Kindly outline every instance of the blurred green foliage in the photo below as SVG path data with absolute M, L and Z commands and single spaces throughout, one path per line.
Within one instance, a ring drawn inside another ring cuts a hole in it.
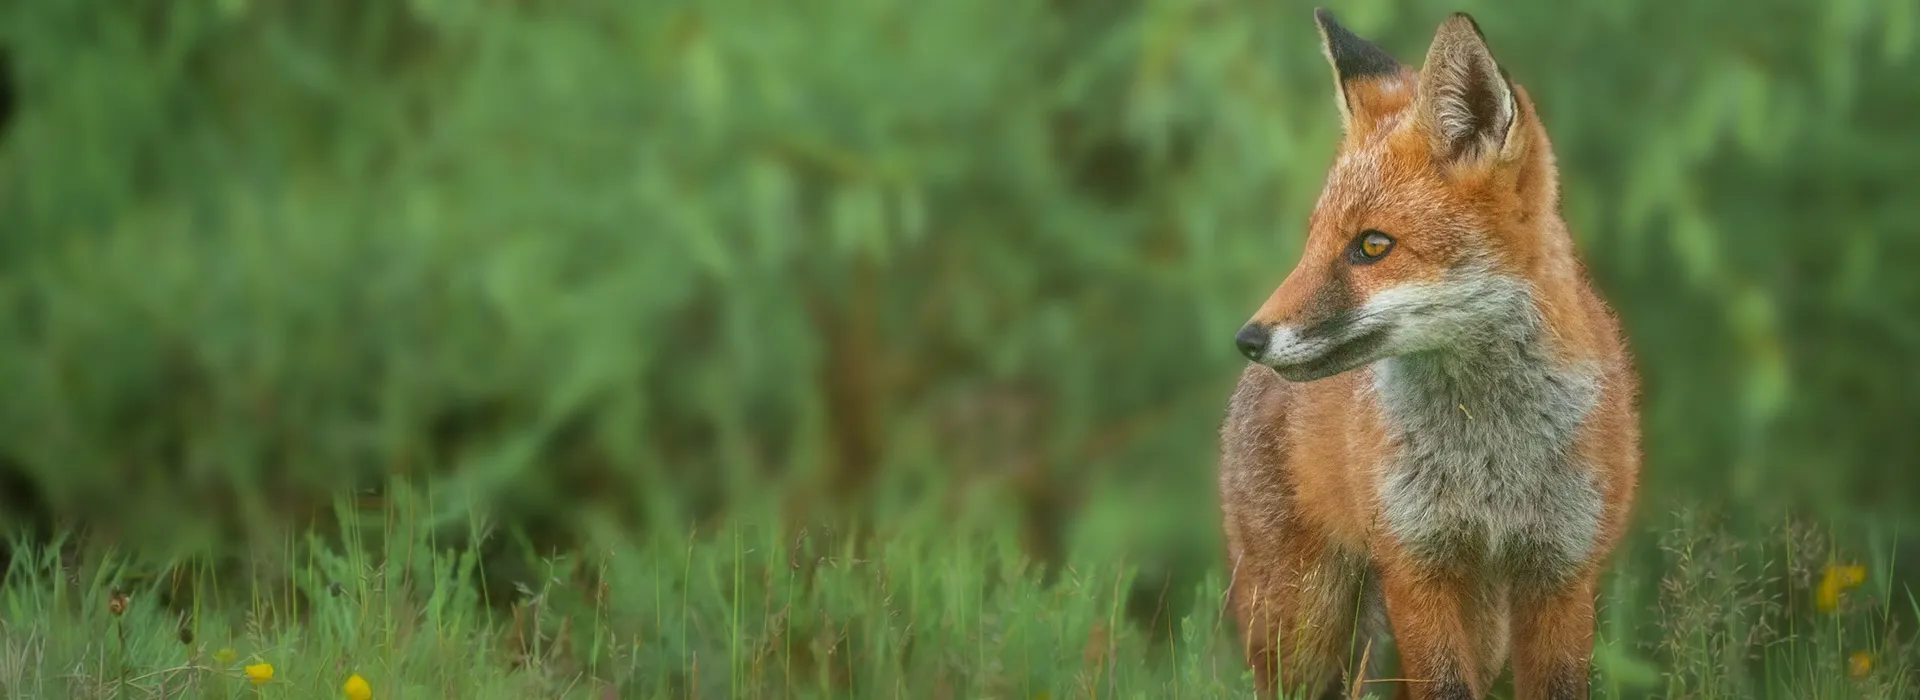
M 1214 562 L 1213 431 L 1241 362 L 1229 338 L 1291 267 L 1338 134 L 1337 117 L 1308 2 L 1138 0 L 844 0 L 828 3 L 491 1 L 53 0 L 0 6 L 0 33 L 17 87 L 17 109 L 0 146 L 0 468 L 11 519 L 76 519 L 123 537 L 179 541 L 322 513 L 334 493 L 432 474 L 433 521 L 465 526 L 471 513 L 564 536 L 591 521 L 662 530 L 778 501 L 858 506 L 924 472 L 1020 505 L 1042 552 L 1074 538 L 1155 557 L 1197 579 Z M 1415 65 L 1446 11 L 1474 12 L 1499 59 L 1536 100 L 1560 156 L 1566 213 L 1596 279 L 1623 319 L 1643 370 L 1648 505 L 1678 494 L 1743 504 L 1765 500 L 1911 522 L 1920 504 L 1920 372 L 1920 197 L 1920 86 L 1914 80 L 1920 8 L 1909 0 L 1453 2 L 1338 3 L 1341 21 Z

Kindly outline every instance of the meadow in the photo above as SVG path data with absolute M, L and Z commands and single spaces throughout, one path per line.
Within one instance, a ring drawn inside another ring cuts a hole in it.
M 156 0 L 18 0 L 0 5 L 0 645 L 0 698 L 1245 698 L 1253 688 L 1224 611 L 1213 441 L 1241 361 L 1231 336 L 1292 266 L 1340 129 L 1310 5 L 1289 0 L 834 0 L 819 9 L 728 0 L 694 2 Z M 1645 493 L 1601 598 L 1592 693 L 1603 698 L 1920 698 L 1920 373 L 1920 228 L 1920 164 L 1919 8 L 1902 0 L 1816 2 L 1359 0 L 1331 5 L 1346 25 L 1415 63 L 1447 11 L 1472 11 L 1501 62 L 1537 101 L 1559 157 L 1565 212 L 1593 278 L 1621 315 L 1644 381 Z M 1403 679 L 1375 678 L 1364 689 L 1386 698 Z
M 244 563 L 189 559 L 157 565 L 108 549 L 77 558 L 18 552 L 4 587 L 0 687 L 10 698 L 348 698 L 348 679 L 385 698 L 993 697 L 1248 697 L 1252 683 L 1224 613 L 1220 573 L 1188 588 L 1146 584 L 1139 565 L 1118 557 L 1072 556 L 1051 571 L 1035 565 L 1007 523 L 1014 516 L 977 501 L 947 510 L 885 517 L 870 532 L 783 528 L 727 517 L 708 530 L 636 538 L 612 532 L 577 553 L 524 560 L 533 570 L 503 586 L 489 586 L 487 561 L 440 544 L 408 524 L 430 493 L 363 513 L 342 502 L 340 527 L 250 551 Z M 1911 589 L 1890 581 L 1892 551 L 1850 551 L 1818 524 L 1793 519 L 1764 530 L 1740 531 L 1715 515 L 1690 510 L 1659 519 L 1609 577 L 1595 652 L 1594 697 L 1747 698 L 1912 698 L 1920 650 L 1911 633 L 1920 605 Z M 1390 697 L 1395 677 L 1366 683 L 1367 697 Z

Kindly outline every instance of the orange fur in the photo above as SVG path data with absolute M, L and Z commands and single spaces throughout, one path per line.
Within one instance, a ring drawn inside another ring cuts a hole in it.
M 1560 214 L 1556 168 L 1546 132 L 1525 90 L 1511 83 L 1508 103 L 1484 68 L 1492 63 L 1473 21 L 1459 14 L 1442 25 L 1423 69 L 1379 72 L 1379 56 L 1353 54 L 1370 49 L 1321 14 L 1322 32 L 1335 72 L 1346 135 L 1320 201 L 1310 217 L 1307 246 L 1297 266 L 1256 312 L 1243 335 L 1302 329 L 1380 301 L 1386 290 L 1439 288 L 1457 282 L 1464 261 L 1487 260 L 1491 277 L 1521 281 L 1540 331 L 1528 347 L 1542 376 L 1590 378 L 1596 388 L 1561 453 L 1567 473 L 1540 482 L 1566 491 L 1576 505 L 1589 485 L 1598 504 L 1593 528 L 1539 521 L 1513 540 L 1533 548 L 1504 553 L 1482 529 L 1442 543 L 1467 555 L 1438 558 L 1396 534 L 1426 511 L 1392 512 L 1393 499 L 1428 495 L 1384 492 L 1398 470 L 1427 468 L 1407 446 L 1425 438 L 1445 446 L 1452 437 L 1419 435 L 1420 426 L 1457 424 L 1396 422 L 1380 392 L 1397 379 L 1381 376 L 1383 357 L 1321 377 L 1290 381 L 1260 360 L 1243 371 L 1221 430 L 1221 498 L 1231 577 L 1229 600 L 1262 692 L 1336 693 L 1362 643 L 1354 643 L 1370 584 L 1380 592 L 1404 677 L 1416 679 L 1399 690 L 1411 698 L 1481 698 L 1510 659 L 1519 698 L 1586 698 L 1598 577 L 1627 523 L 1640 468 L 1636 373 L 1616 319 L 1588 281 Z M 1376 263 L 1350 264 L 1350 242 L 1368 230 L 1391 233 L 1396 247 Z M 1550 558 L 1565 541 L 1585 545 L 1576 561 Z M 1463 141 L 1447 132 L 1463 122 L 1485 128 Z M 1468 81 L 1466 91 L 1446 92 L 1437 86 L 1449 80 Z M 1458 93 L 1470 111 L 1447 112 Z M 1511 112 L 1511 129 L 1500 130 L 1503 106 Z M 1424 347 L 1411 354 L 1452 352 Z

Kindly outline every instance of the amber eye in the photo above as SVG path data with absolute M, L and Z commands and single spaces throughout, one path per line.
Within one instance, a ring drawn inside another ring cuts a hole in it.
M 1394 238 L 1382 232 L 1374 230 L 1368 230 L 1355 239 L 1352 251 L 1353 262 L 1357 264 L 1367 264 L 1376 262 L 1390 252 L 1394 245 Z

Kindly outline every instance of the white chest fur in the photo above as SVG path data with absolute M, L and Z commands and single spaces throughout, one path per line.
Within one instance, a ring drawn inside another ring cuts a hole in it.
M 1589 368 L 1557 368 L 1539 345 L 1539 318 L 1530 305 L 1515 323 L 1456 348 L 1391 358 L 1374 364 L 1372 386 L 1385 413 L 1394 455 L 1383 468 L 1379 494 L 1387 532 L 1416 557 L 1434 567 L 1491 570 L 1512 579 L 1558 579 L 1585 560 L 1595 544 L 1604 506 L 1592 472 L 1574 450 L 1577 434 L 1599 399 L 1600 376 Z

